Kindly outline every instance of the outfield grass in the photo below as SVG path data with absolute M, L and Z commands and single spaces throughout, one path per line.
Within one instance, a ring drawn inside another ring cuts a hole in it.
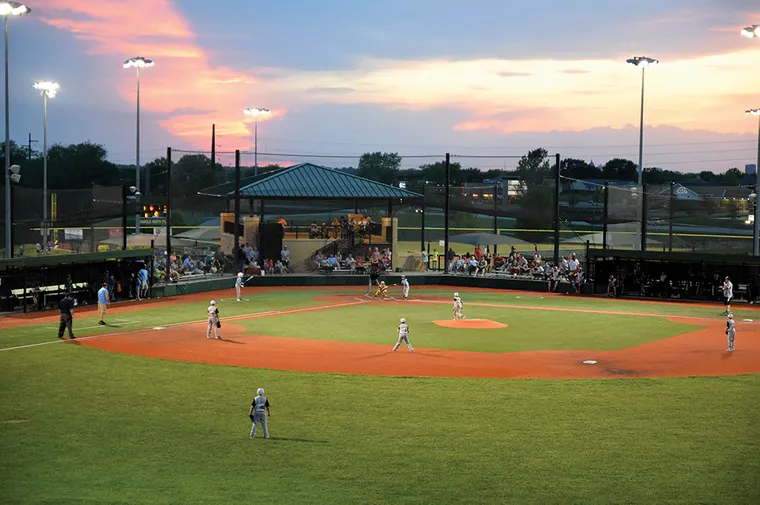
M 497 503 L 669 503 L 760 504 L 760 375 L 712 378 L 572 380 L 516 380 L 373 377 L 299 373 L 175 362 L 106 352 L 71 343 L 0 352 L 0 503 L 296 503 L 300 504 Z M 717 317 L 721 309 L 667 304 L 632 304 L 574 297 L 527 298 L 534 295 L 463 292 L 469 317 L 484 317 L 509 323 L 508 333 L 454 332 L 430 325 L 430 320 L 449 317 L 449 305 L 423 304 L 358 306 L 237 321 L 255 333 L 393 343 L 400 309 L 411 322 L 413 345 L 489 351 L 581 348 L 616 349 L 696 328 L 651 317 L 480 307 L 470 305 L 475 302 L 661 314 Z M 223 316 L 327 304 L 312 300 L 318 289 L 247 294 L 250 303 L 220 302 Z M 141 322 L 144 327 L 205 318 L 206 301 L 157 308 L 146 305 L 110 317 Z M 265 387 L 273 408 L 270 440 L 249 440 L 248 406 L 257 387 Z M 56 339 L 47 326 L 0 330 L 1 347 Z M 97 318 L 77 318 L 82 329 Z M 111 330 L 95 327 L 79 335 Z M 444 297 L 445 291 L 427 290 Z
M 663 318 L 568 312 L 545 312 L 533 310 L 467 306 L 465 312 L 469 318 L 488 319 L 508 324 L 508 328 L 492 329 L 456 329 L 437 326 L 431 321 L 452 318 L 449 305 L 410 303 L 403 307 L 374 303 L 366 305 L 332 309 L 328 311 L 305 312 L 290 315 L 239 321 L 235 323 L 247 328 L 249 333 L 300 338 L 357 342 L 393 345 L 397 337 L 395 330 L 401 317 L 405 317 L 411 329 L 410 338 L 415 347 L 500 353 L 505 352 L 537 350 L 617 350 L 696 330 L 703 327 L 667 321 Z
M 760 432 L 756 421 L 760 406 L 760 376 L 689 379 L 583 380 L 568 381 L 413 379 L 290 373 L 163 361 L 110 353 L 73 345 L 60 345 L 0 354 L 2 421 L 21 420 L 26 422 L 0 424 L 0 494 L 4 503 L 396 503 L 760 503 Z M 248 404 L 258 386 L 265 386 L 273 407 L 270 440 L 249 440 Z

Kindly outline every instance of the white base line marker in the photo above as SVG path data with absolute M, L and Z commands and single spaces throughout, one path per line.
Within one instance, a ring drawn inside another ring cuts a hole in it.
M 224 318 L 224 321 L 231 321 L 243 319 L 252 319 L 280 314 L 289 314 L 319 310 L 338 308 L 369 303 L 366 301 L 352 302 L 339 304 L 318 306 L 284 310 L 285 311 L 269 311 L 258 313 L 248 314 Z M 110 337 L 153 331 L 153 328 L 140 328 L 134 330 L 81 337 L 77 337 L 75 341 L 82 341 L 99 338 Z M 55 340 L 5 348 L 0 348 L 0 352 L 21 349 L 36 347 L 45 345 L 56 344 L 69 341 L 70 340 Z M 165 329 L 207 323 L 207 320 L 196 321 L 170 324 L 165 326 Z

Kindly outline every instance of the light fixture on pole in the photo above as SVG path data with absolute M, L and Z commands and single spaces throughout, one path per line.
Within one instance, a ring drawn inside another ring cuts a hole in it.
M 5 258 L 12 258 L 12 252 L 11 241 L 12 236 L 11 189 L 10 179 L 11 175 L 10 142 L 10 121 L 9 88 L 9 29 L 8 22 L 10 16 L 22 16 L 30 13 L 31 9 L 19 2 L 4 1 L 0 1 L 0 16 L 4 16 L 5 52 L 5 165 L 4 163 L 5 188 Z
M 744 36 L 751 38 L 760 38 L 760 25 L 754 25 L 743 28 L 740 33 Z
M 43 224 L 41 228 L 41 234 L 46 245 L 48 238 L 48 211 L 47 162 L 47 99 L 55 97 L 60 87 L 58 83 L 50 81 L 37 81 L 32 85 L 36 90 L 40 91 L 43 98 Z M 47 248 L 44 249 L 47 253 Z
M 645 71 L 648 66 L 658 64 L 660 60 L 643 56 L 638 56 L 626 60 L 627 63 L 640 67 L 642 71 L 641 84 L 641 99 L 640 122 L 639 154 L 638 165 L 638 185 L 639 192 L 643 194 L 643 143 L 644 121 Z M 641 198 L 639 205 L 637 207 L 637 244 L 640 251 L 642 248 L 642 240 L 641 227 L 646 225 L 642 223 L 643 211 L 642 206 L 645 198 Z
M 758 119 L 758 147 L 755 171 L 755 195 L 760 189 L 760 109 L 753 109 L 745 110 L 745 114 L 757 117 Z M 753 233 L 753 255 L 757 256 L 760 255 L 760 206 L 759 202 L 755 199 L 755 207 Z
M 140 69 L 155 66 L 153 60 L 138 56 L 126 60 L 123 65 L 124 68 L 135 68 L 137 73 L 137 115 L 136 138 L 136 186 L 139 191 L 140 185 Z M 139 235 L 140 231 L 139 215 L 137 215 L 135 225 L 135 233 Z M 145 194 L 147 195 L 149 191 L 149 186 L 150 182 L 148 173 L 146 175 L 146 181 Z
M 255 170 L 254 175 L 258 175 L 257 151 L 258 147 L 257 134 L 257 130 L 258 118 L 263 115 L 268 115 L 272 113 L 269 109 L 261 108 L 246 108 L 243 113 L 254 118 L 255 129 L 254 136 L 254 160 Z

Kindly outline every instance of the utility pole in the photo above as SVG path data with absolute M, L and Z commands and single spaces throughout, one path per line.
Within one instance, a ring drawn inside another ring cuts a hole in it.
M 212 128 L 211 151 L 211 162 L 212 172 L 215 171 L 216 165 L 216 154 L 215 131 L 215 124 L 212 124 Z
M 33 150 L 32 145 L 37 143 L 38 141 L 39 140 L 32 139 L 32 135 L 30 132 L 28 135 L 28 150 L 27 161 L 31 161 L 33 153 Z

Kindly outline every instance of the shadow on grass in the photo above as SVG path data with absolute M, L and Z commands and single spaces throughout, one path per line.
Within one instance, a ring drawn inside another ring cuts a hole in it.
M 270 437 L 269 440 L 288 442 L 299 442 L 317 444 L 328 444 L 328 442 L 324 440 L 317 440 L 297 438 L 281 437 Z

